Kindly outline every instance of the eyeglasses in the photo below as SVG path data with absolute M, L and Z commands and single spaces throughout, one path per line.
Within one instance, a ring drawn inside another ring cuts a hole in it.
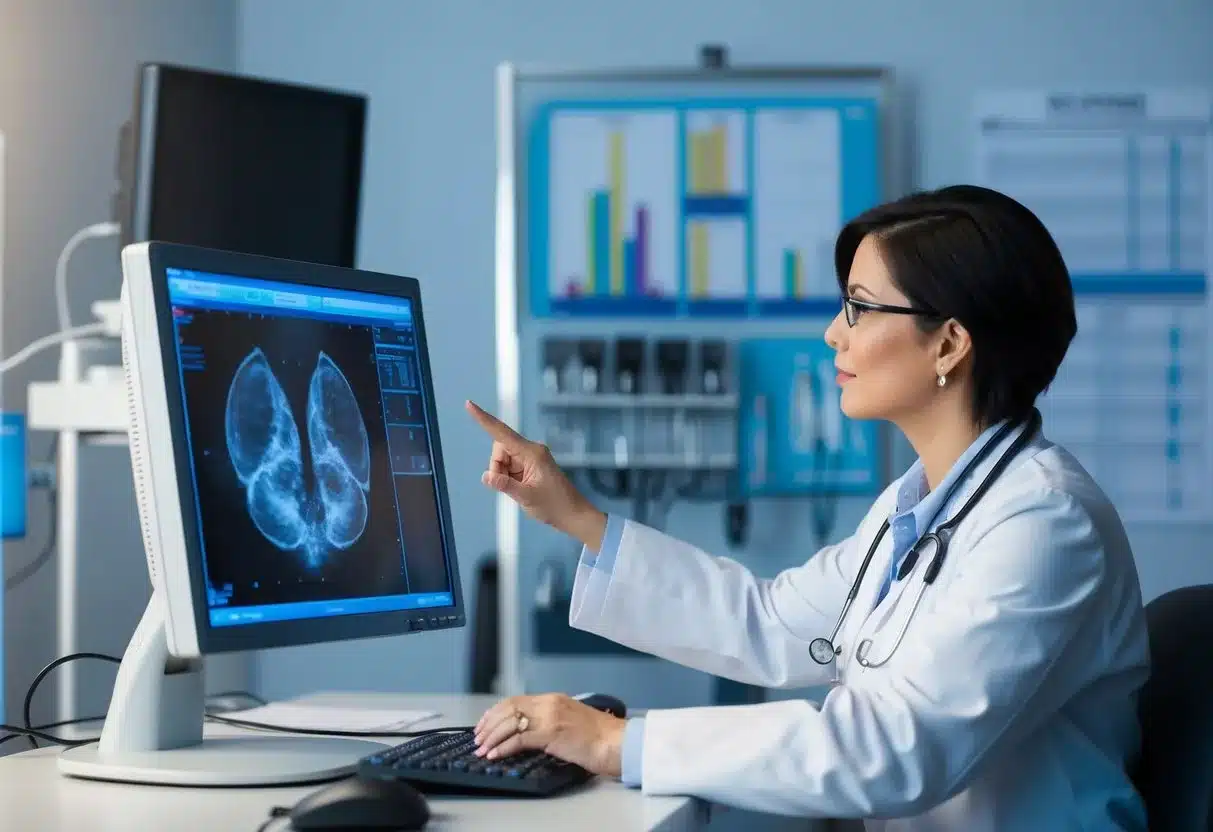
M 932 310 L 919 308 L 889 305 L 859 300 L 852 297 L 843 297 L 843 304 L 848 325 L 854 327 L 862 312 L 870 311 L 909 315 L 916 315 L 931 318 L 938 318 L 943 317 Z

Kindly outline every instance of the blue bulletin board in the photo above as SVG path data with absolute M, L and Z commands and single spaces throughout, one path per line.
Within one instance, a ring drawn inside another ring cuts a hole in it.
M 880 201 L 883 175 L 878 100 L 864 97 L 761 96 L 555 100 L 537 107 L 528 147 L 529 306 L 535 318 L 778 318 L 835 315 L 840 305 L 833 261 L 833 240 L 845 221 Z

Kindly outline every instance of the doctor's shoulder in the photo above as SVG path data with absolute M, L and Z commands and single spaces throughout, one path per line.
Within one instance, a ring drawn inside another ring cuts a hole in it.
M 1134 553 L 1121 518 L 1114 504 L 1076 456 L 1063 446 L 1042 438 L 1023 462 L 1012 467 L 991 490 L 991 498 L 973 515 L 971 528 L 959 530 L 957 537 L 967 538 L 962 548 L 971 549 L 970 566 L 981 567 L 986 557 L 1007 560 L 1003 568 L 1023 570 L 1022 579 L 1029 582 L 1084 581 L 1098 584 L 1102 590 L 1094 594 L 1106 597 L 1105 589 L 1117 595 L 1116 602 L 1141 611 L 1142 603 Z

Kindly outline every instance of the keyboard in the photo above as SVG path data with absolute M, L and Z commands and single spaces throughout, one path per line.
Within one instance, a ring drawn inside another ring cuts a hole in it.
M 476 756 L 473 731 L 453 731 L 425 735 L 365 758 L 358 763 L 357 775 L 366 778 L 403 780 L 416 785 L 424 792 L 486 793 L 546 796 L 557 794 L 589 780 L 593 776 L 589 771 L 542 752 L 525 751 L 508 758 L 488 760 Z

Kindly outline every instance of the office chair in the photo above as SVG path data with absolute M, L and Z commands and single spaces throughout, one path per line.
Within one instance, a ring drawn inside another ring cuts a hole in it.
M 1213 829 L 1213 584 L 1184 587 L 1159 596 L 1145 607 L 1152 662 L 1151 676 L 1140 693 L 1139 714 L 1142 730 L 1142 753 L 1135 770 L 1135 783 L 1146 804 L 1150 832 L 1196 832 Z

